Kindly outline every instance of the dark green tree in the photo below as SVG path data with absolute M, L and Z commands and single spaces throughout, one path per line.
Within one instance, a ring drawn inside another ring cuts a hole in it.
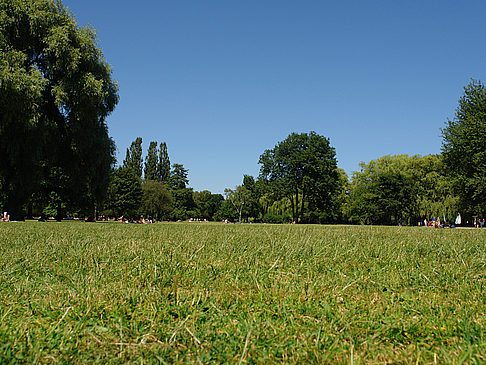
M 174 209 L 170 215 L 172 220 L 185 220 L 192 217 L 193 218 L 197 216 L 196 208 L 196 204 L 193 197 L 193 188 L 181 188 L 179 189 L 175 189 L 170 191 L 174 199 Z
M 142 178 L 143 167 L 142 152 L 142 137 L 137 137 L 135 141 L 132 142 L 130 148 L 127 148 L 125 160 L 123 162 L 123 167 L 129 168 L 133 169 L 140 178 Z
M 442 152 L 447 173 L 453 180 L 455 191 L 460 198 L 460 205 L 465 215 L 469 216 L 482 214 L 486 213 L 486 88 L 482 82 L 473 80 L 465 87 L 463 96 L 459 100 L 459 105 L 456 111 L 454 119 L 447 122 L 445 127 L 442 131 L 443 142 L 442 147 Z
M 159 157 L 157 145 L 157 142 L 152 141 L 149 146 L 147 155 L 146 157 L 144 173 L 145 179 L 146 180 L 160 181 L 160 170 L 158 169 L 159 165 Z
M 175 190 L 187 188 L 186 187 L 189 182 L 188 177 L 188 170 L 184 168 L 182 164 L 173 164 L 172 166 L 172 170 L 168 181 L 168 185 L 170 189 L 171 190 Z
M 146 216 L 149 216 L 159 220 L 167 219 L 174 208 L 174 199 L 163 183 L 159 181 L 147 180 L 142 183 L 142 190 L 143 194 L 142 199 L 142 210 Z
M 274 192 L 286 197 L 291 201 L 292 216 L 294 221 L 298 222 L 303 220 L 306 207 L 306 203 L 312 202 L 315 207 L 321 209 L 339 209 L 332 206 L 333 196 L 339 189 L 339 176 L 334 148 L 330 146 L 328 139 L 313 132 L 299 134 L 293 133 L 270 150 L 266 150 L 260 157 L 259 163 L 261 163 L 260 176 L 270 181 Z
M 160 179 L 163 183 L 167 184 L 170 176 L 170 161 L 167 149 L 167 146 L 165 142 L 162 142 L 160 145 L 159 167 L 159 171 Z
M 140 178 L 136 172 L 132 168 L 124 167 L 120 167 L 114 171 L 110 185 L 109 184 L 108 195 L 107 208 L 112 210 L 113 213 L 118 217 L 123 216 L 133 218 L 137 215 L 140 209 L 142 200 L 142 183 Z
M 213 194 L 207 190 L 202 191 L 195 191 L 193 194 L 193 199 L 196 206 L 197 218 L 212 220 L 214 215 L 221 205 L 225 198 L 220 194 Z
M 235 221 L 238 217 L 239 216 L 233 204 L 228 200 L 224 200 L 214 216 L 214 220 L 219 221 L 227 220 L 231 221 Z
M 114 145 L 107 132 L 106 119 L 118 101 L 117 86 L 111 77 L 111 70 L 97 44 L 94 29 L 78 27 L 73 17 L 59 1 L 45 0 L 28 1 L 4 0 L 0 3 L 0 156 L 0 181 L 6 208 L 14 219 L 21 218 L 22 206 L 40 189 L 41 181 L 45 178 L 44 173 L 52 168 L 60 169 L 69 182 L 62 198 L 80 206 L 98 203 L 103 197 L 114 156 Z

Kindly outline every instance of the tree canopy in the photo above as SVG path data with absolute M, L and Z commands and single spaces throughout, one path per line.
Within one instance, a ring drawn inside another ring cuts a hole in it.
M 0 178 L 5 206 L 13 216 L 21 217 L 21 208 L 33 194 L 40 191 L 40 186 L 47 172 L 56 167 L 68 181 L 63 192 L 64 198 L 79 206 L 95 204 L 103 198 L 108 182 L 108 176 L 114 160 L 114 144 L 108 135 L 106 118 L 113 110 L 118 101 L 117 85 L 112 79 L 112 72 L 98 47 L 94 29 L 78 27 L 73 17 L 59 1 L 45 0 L 28 1 L 16 0 L 2 0 L 0 4 L 0 156 Z
M 278 143 L 273 149 L 267 150 L 261 155 L 259 161 L 261 165 L 260 176 L 272 183 L 272 187 L 280 194 L 290 199 L 293 220 L 298 222 L 303 220 L 307 202 L 312 204 L 315 209 L 322 211 L 336 209 L 333 205 L 334 201 L 333 196 L 339 189 L 339 176 L 334 148 L 330 146 L 328 139 L 313 132 L 300 134 L 292 133 L 283 141 Z
M 142 201 L 143 193 L 142 186 L 142 182 L 140 178 L 132 168 L 120 167 L 114 171 L 110 185 L 109 184 L 107 207 L 118 217 L 123 216 L 133 218 L 138 215 Z M 148 209 L 150 210 L 154 207 L 148 203 Z
M 149 146 L 145 162 L 144 175 L 146 180 L 160 181 L 159 162 L 159 157 L 157 145 L 157 142 L 151 141 Z
M 395 155 L 393 156 L 385 156 L 367 163 L 360 163 L 361 171 L 354 173 L 350 187 L 350 191 L 345 210 L 350 222 L 370 224 L 396 224 L 401 221 L 405 223 L 414 224 L 426 217 L 445 217 L 451 220 L 457 215 L 456 201 L 452 195 L 450 187 L 450 182 L 445 175 L 441 156 L 437 155 L 419 156 Z
M 461 207 L 469 214 L 484 214 L 486 210 L 486 89 L 483 83 L 473 80 L 464 89 L 464 94 L 459 100 L 459 105 L 456 111 L 454 119 L 447 122 L 445 127 L 442 131 L 443 141 L 442 149 L 444 161 L 447 172 L 453 179 L 455 191 L 460 198 Z
M 159 220 L 166 219 L 173 208 L 174 201 L 172 196 L 163 183 L 159 181 L 147 180 L 142 183 L 142 203 L 141 208 L 144 213 L 145 214 Z
M 127 148 L 125 160 L 123 162 L 123 167 L 133 169 L 138 176 L 142 178 L 143 167 L 143 163 L 142 154 L 143 154 L 142 147 L 142 137 L 138 137 L 131 143 L 130 148 Z

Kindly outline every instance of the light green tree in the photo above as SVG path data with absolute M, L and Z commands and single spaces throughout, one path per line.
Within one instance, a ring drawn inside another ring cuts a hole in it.
M 248 206 L 251 200 L 251 192 L 244 186 L 237 186 L 234 190 L 230 189 L 225 189 L 225 195 L 227 200 L 229 200 L 234 207 L 238 214 L 238 220 L 240 224 L 242 221 L 243 210 Z
M 403 155 L 388 155 L 366 163 L 360 163 L 361 171 L 354 173 L 349 189 L 349 195 L 346 202 L 345 213 L 349 220 L 356 223 L 373 224 L 395 224 L 401 219 L 404 223 L 415 224 L 427 217 L 445 217 L 450 221 L 457 215 L 457 200 L 452 191 L 450 180 L 445 176 L 443 163 L 440 155 L 413 156 Z
M 142 210 L 146 216 L 150 216 L 158 220 L 167 219 L 169 215 L 174 209 L 174 199 L 163 183 L 159 181 L 149 180 L 145 180 L 142 185 Z

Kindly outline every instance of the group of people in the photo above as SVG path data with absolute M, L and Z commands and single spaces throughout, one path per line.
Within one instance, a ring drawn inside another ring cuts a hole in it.
M 10 215 L 6 212 L 4 212 L 1 216 L 1 221 L 5 222 L 9 222 L 10 220 Z
M 485 220 L 484 216 L 478 217 L 477 215 L 474 219 L 474 227 L 477 228 L 483 228 L 485 225 Z
M 455 227 L 454 225 L 450 225 L 449 223 L 444 220 L 445 221 L 441 222 L 440 217 L 433 217 L 433 218 L 429 220 L 430 219 L 425 218 L 423 222 L 423 225 L 426 227 L 442 228 L 447 227 Z
M 206 222 L 207 224 L 208 220 L 207 219 L 197 218 L 189 218 L 188 222 Z
M 142 214 L 138 219 L 128 218 L 122 216 L 117 219 L 117 222 L 128 223 L 146 224 L 150 224 L 154 223 L 154 221 L 151 217 L 145 218 L 144 217 Z

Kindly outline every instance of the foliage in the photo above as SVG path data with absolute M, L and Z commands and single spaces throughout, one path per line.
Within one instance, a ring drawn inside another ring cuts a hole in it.
M 259 188 L 258 183 L 253 176 L 248 175 L 244 175 L 243 182 L 242 186 L 249 192 L 245 208 L 243 212 L 245 218 L 248 220 L 248 217 L 258 218 L 261 214 L 261 208 L 259 202 Z
M 108 191 L 108 196 L 107 207 L 118 217 L 124 216 L 125 217 L 134 218 L 138 215 L 142 199 L 142 187 L 141 180 L 137 173 L 133 168 L 125 167 L 120 167 L 114 171 Z
M 131 144 L 130 148 L 127 148 L 125 160 L 123 162 L 123 168 L 130 168 L 142 179 L 143 166 L 142 153 L 142 137 L 137 137 Z
M 291 203 L 293 221 L 299 222 L 303 220 L 307 202 L 315 209 L 322 211 L 332 211 L 341 209 L 335 205 L 336 199 L 332 198 L 339 190 L 339 176 L 334 148 L 330 146 L 328 139 L 313 132 L 300 134 L 292 133 L 283 141 L 277 144 L 273 149 L 265 151 L 260 157 L 259 161 L 261 165 L 260 176 L 270 181 L 272 190 L 281 197 L 287 197 Z
M 401 227 L 351 227 L 295 225 L 244 225 L 159 223 L 150 225 L 67 222 L 57 224 L 27 223 L 0 223 L 1 256 L 0 305 L 0 363 L 155 363 L 360 364 L 368 363 L 393 364 L 480 364 L 486 362 L 486 296 L 482 272 L 486 255 L 485 232 L 480 230 L 454 230 Z
M 215 221 L 222 221 L 226 220 L 231 221 L 235 221 L 238 219 L 239 215 L 233 204 L 228 200 L 224 200 L 221 204 L 217 212 L 215 213 L 214 218 Z
M 159 181 L 147 180 L 142 183 L 142 201 L 141 208 L 145 215 L 152 217 L 158 220 L 167 219 L 174 208 L 174 199 L 163 183 Z
M 214 215 L 218 210 L 225 198 L 220 194 L 213 194 L 207 190 L 202 191 L 195 191 L 193 194 L 193 199 L 196 206 L 197 218 L 212 220 Z
M 242 216 L 244 208 L 248 206 L 251 199 L 251 192 L 244 186 L 237 186 L 234 190 L 230 189 L 225 189 L 226 200 L 230 201 L 234 207 L 238 214 L 238 220 L 240 224 L 242 221 Z
M 13 216 L 20 217 L 22 205 L 35 193 L 39 191 L 45 167 L 61 169 L 69 180 L 68 189 L 63 193 L 63 197 L 80 206 L 94 205 L 102 200 L 106 188 L 111 167 L 114 161 L 114 145 L 107 132 L 106 118 L 113 110 L 118 100 L 117 85 L 111 78 L 111 70 L 98 47 L 94 30 L 90 28 L 79 28 L 73 17 L 63 6 L 60 1 L 42 0 L 33 1 L 3 0 L 0 4 L 0 112 L 0 180 L 6 206 Z
M 171 193 L 174 199 L 174 207 L 175 209 L 171 212 L 170 217 L 171 220 L 186 220 L 189 218 L 194 218 L 197 216 L 196 207 L 193 196 L 193 188 L 179 188 L 181 189 L 170 190 Z
M 159 158 L 158 153 L 157 142 L 151 141 L 149 146 L 148 151 L 145 162 L 144 174 L 145 180 L 161 181 L 159 169 Z
M 165 142 L 160 143 L 160 153 L 158 163 L 159 163 L 158 172 L 161 181 L 167 184 L 170 176 L 170 161 L 167 149 L 167 146 Z
M 185 189 L 189 181 L 187 175 L 188 177 L 188 170 L 184 168 L 182 164 L 173 164 L 172 166 L 172 170 L 169 178 L 168 185 L 171 190 Z
M 290 223 L 292 222 L 292 217 L 289 215 L 281 215 L 270 213 L 268 213 L 264 215 L 263 220 L 264 223 L 271 223 L 275 224 Z
M 453 220 L 457 214 L 456 200 L 451 193 L 450 182 L 444 174 L 441 156 L 434 155 L 422 156 L 395 155 L 382 157 L 367 164 L 361 163 L 361 171 L 354 173 L 350 187 L 349 197 L 346 203 L 345 212 L 351 222 L 367 224 L 397 224 L 401 221 L 415 225 L 424 218 L 441 217 L 445 216 L 449 221 Z
M 486 213 L 486 88 L 482 82 L 473 80 L 464 89 L 464 94 L 461 98 L 453 120 L 447 122 L 446 126 L 442 131 L 443 141 L 442 152 L 447 173 L 452 177 L 455 191 L 460 198 L 461 208 L 470 216 L 474 214 L 478 215 Z

